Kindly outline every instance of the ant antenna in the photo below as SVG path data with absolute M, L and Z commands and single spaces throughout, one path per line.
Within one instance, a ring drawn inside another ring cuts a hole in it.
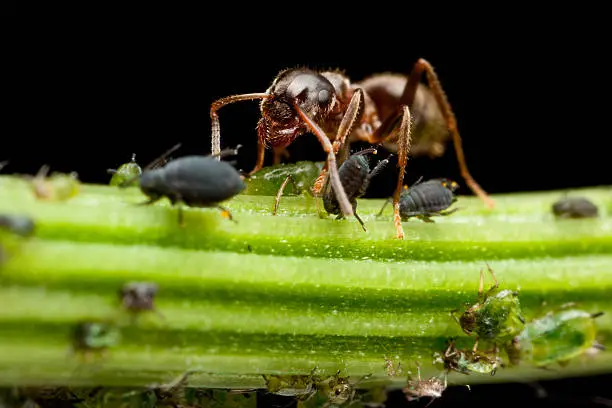
M 182 144 L 180 142 L 174 146 L 166 151 L 156 159 L 151 162 L 146 166 L 142 169 L 142 173 L 153 168 L 161 163 L 171 154 L 180 148 Z M 140 177 L 140 175 L 136 175 L 118 185 L 118 187 L 123 188 L 127 187 Z M 135 157 L 135 154 L 132 155 Z

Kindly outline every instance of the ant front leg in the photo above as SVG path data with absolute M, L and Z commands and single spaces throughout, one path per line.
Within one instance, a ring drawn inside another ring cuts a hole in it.
M 357 89 L 353 95 L 336 133 L 336 137 L 332 146 L 334 157 L 338 155 L 339 151 L 344 147 L 348 137 L 354 128 L 356 123 L 360 119 L 364 109 L 364 95 L 363 90 Z M 320 196 L 322 190 L 326 182 L 329 165 L 326 163 L 317 179 L 316 179 L 312 189 L 313 193 L 316 197 Z
M 458 130 L 456 118 L 439 80 L 431 64 L 424 59 L 419 59 L 415 64 L 410 75 L 408 82 L 400 99 L 400 104 L 405 104 L 411 107 L 413 106 L 417 89 L 421 79 L 423 72 L 425 72 L 431 90 L 443 115 L 449 130 L 452 136 L 460 171 L 463 178 L 468 186 L 479 198 L 485 202 L 486 206 L 490 209 L 494 208 L 495 203 L 473 178 L 468 169 L 462 145 L 462 140 Z
M 329 175 L 331 179 L 331 184 L 342 212 L 347 217 L 354 215 L 353 209 L 343 188 L 339 175 L 335 156 L 332 144 L 328 137 L 318 124 L 313 121 L 300 107 L 297 102 L 294 102 L 294 107 L 303 121 L 304 121 L 311 131 L 319 140 L 322 145 L 324 150 L 327 155 L 327 160 L 326 164 L 329 170 Z M 321 190 L 315 191 L 313 190 L 316 196 Z
M 394 218 L 394 224 L 396 228 L 396 235 L 398 239 L 404 239 L 404 233 L 401 222 L 400 210 L 400 196 L 403 189 L 403 183 L 405 170 L 411 145 L 411 113 L 408 106 L 402 105 L 396 114 L 391 116 L 388 122 L 384 123 L 370 138 L 369 143 L 380 143 L 392 134 L 399 116 L 401 119 L 398 137 L 398 167 L 400 168 L 396 188 L 393 196 Z

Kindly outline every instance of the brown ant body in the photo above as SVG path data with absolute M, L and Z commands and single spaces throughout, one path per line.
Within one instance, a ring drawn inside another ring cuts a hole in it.
M 324 186 L 328 171 L 340 207 L 344 216 L 353 216 L 354 212 L 339 179 L 336 156 L 345 141 L 362 141 L 374 144 L 385 143 L 397 151 L 399 172 L 396 190 L 393 196 L 395 224 L 398 238 L 404 238 L 399 211 L 399 201 L 408 154 L 438 156 L 444 152 L 444 143 L 452 135 L 462 176 L 472 191 L 492 207 L 493 202 L 486 193 L 473 179 L 467 169 L 455 117 L 433 68 L 425 59 L 419 59 L 413 68 L 410 76 L 387 74 L 376 75 L 354 84 L 343 73 L 330 71 L 319 72 L 304 68 L 288 69 L 280 72 L 266 92 L 228 96 L 212 102 L 210 112 L 212 127 L 212 154 L 220 152 L 220 126 L 217 111 L 222 107 L 233 102 L 261 99 L 260 109 L 261 117 L 257 125 L 258 141 L 257 163 L 249 176 L 263 168 L 265 147 L 272 147 L 275 153 L 275 162 L 279 162 L 280 154 L 299 136 L 308 132 L 312 133 L 319 139 L 327 156 L 327 163 L 313 187 L 313 193 L 318 197 Z M 424 71 L 431 88 L 419 84 Z M 415 129 L 411 130 L 412 119 L 411 110 L 415 118 Z

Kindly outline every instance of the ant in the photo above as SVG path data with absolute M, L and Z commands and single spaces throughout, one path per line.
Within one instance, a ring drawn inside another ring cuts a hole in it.
M 329 172 L 329 176 L 343 214 L 348 217 L 353 215 L 353 210 L 339 179 L 336 157 L 344 141 L 363 141 L 373 144 L 386 144 L 397 150 L 399 175 L 393 198 L 394 208 L 394 222 L 399 240 L 404 238 L 399 211 L 399 199 L 402 191 L 404 174 L 409 152 L 414 156 L 427 154 L 432 157 L 441 156 L 445 149 L 443 143 L 451 136 L 454 143 L 460 171 L 469 188 L 492 209 L 494 202 L 472 177 L 468 170 L 462 147 L 461 138 L 457 128 L 456 119 L 432 65 L 424 59 L 418 59 L 409 76 L 397 74 L 378 74 L 353 84 L 346 75 L 337 71 L 318 72 L 307 68 L 293 68 L 280 71 L 266 92 L 234 95 L 218 99 L 211 104 L 212 154 L 220 153 L 220 125 L 217 111 L 225 105 L 240 101 L 260 99 L 261 117 L 257 125 L 258 141 L 257 163 L 249 176 L 263 168 L 265 149 L 269 146 L 274 149 L 276 163 L 287 146 L 304 133 L 311 132 L 318 138 L 327 156 L 326 164 L 313 187 L 314 196 L 319 196 Z M 420 83 L 423 73 L 427 76 L 430 88 Z M 412 145 L 412 114 L 415 118 L 414 141 Z

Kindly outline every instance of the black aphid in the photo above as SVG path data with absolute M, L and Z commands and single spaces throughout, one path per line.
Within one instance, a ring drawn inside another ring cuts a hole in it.
M 239 146 L 235 149 L 224 150 L 217 156 L 185 156 L 171 161 L 162 167 L 152 169 L 152 167 L 180 147 L 180 143 L 168 151 L 159 159 L 145 168 L 139 179 L 140 189 L 150 199 L 141 205 L 152 204 L 164 197 L 168 198 L 173 205 L 179 204 L 178 211 L 179 224 L 183 225 L 182 203 L 190 207 L 216 207 L 222 210 L 224 215 L 232 219 L 230 211 L 218 204 L 238 194 L 246 187 L 239 172 L 231 164 L 215 159 L 218 156 L 235 155 Z M 129 180 L 120 186 L 129 186 Z
M 405 221 L 412 217 L 418 218 L 425 222 L 435 222 L 429 217 L 436 216 L 445 216 L 453 213 L 459 209 L 457 208 L 448 211 L 444 211 L 457 201 L 455 193 L 459 185 L 455 182 L 444 178 L 439 179 L 432 179 L 425 182 L 418 181 L 414 185 L 402 192 L 400 199 L 400 208 L 399 210 L 402 221 Z M 385 207 L 389 200 L 382 207 L 378 215 L 382 214 Z
M 371 180 L 388 162 L 388 158 L 379 162 L 374 169 L 370 171 L 370 167 L 365 154 L 372 153 L 376 153 L 374 148 L 363 150 L 352 155 L 341 165 L 338 171 L 340 180 L 351 205 L 355 216 L 365 231 L 366 231 L 364 223 L 358 215 L 356 211 L 357 203 L 357 199 L 365 194 Z M 323 200 L 325 210 L 330 214 L 338 215 L 337 219 L 343 218 L 342 212 L 334 191 L 328 179 Z
M 552 204 L 552 211 L 555 216 L 561 218 L 592 218 L 598 216 L 598 207 L 585 197 L 565 197 Z
M 33 220 L 29 217 L 24 215 L 6 214 L 0 214 L 0 227 L 4 228 L 12 233 L 22 236 L 29 236 L 33 234 L 35 228 L 35 224 Z

